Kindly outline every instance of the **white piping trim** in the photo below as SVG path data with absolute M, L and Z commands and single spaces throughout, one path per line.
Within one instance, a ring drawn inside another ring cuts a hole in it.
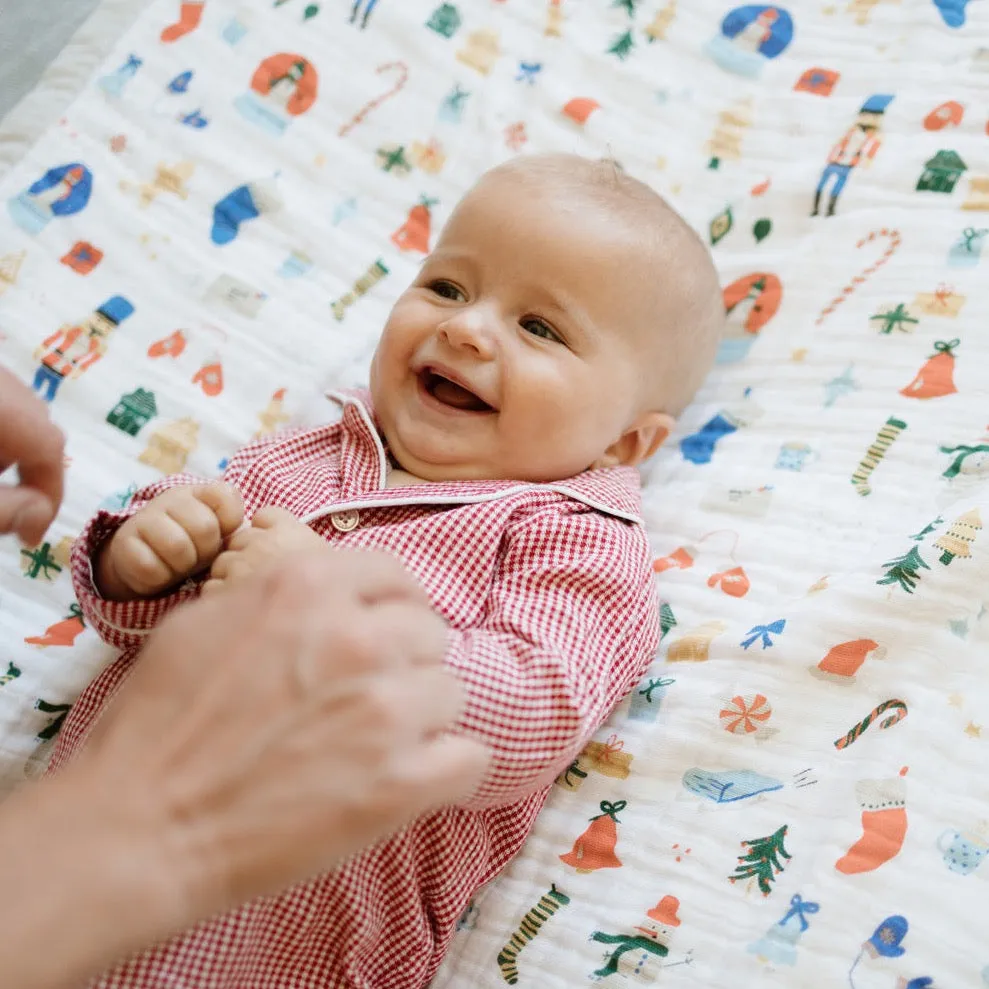
M 349 501 L 318 509 L 303 516 L 299 519 L 305 524 L 346 511 L 410 505 L 442 505 L 475 504 L 491 502 L 532 489 L 547 489 L 555 491 L 605 514 L 617 517 L 634 524 L 644 524 L 642 519 L 638 516 L 610 508 L 585 497 L 563 486 L 544 484 L 521 484 L 501 491 L 471 496 L 417 496 L 383 499 Z
M 494 501 L 531 489 L 540 490 L 549 489 L 588 506 L 602 513 L 623 519 L 634 524 L 645 525 L 640 516 L 612 508 L 562 484 L 539 483 L 523 483 L 497 492 L 472 496 L 415 496 L 393 499 L 378 499 L 370 501 L 352 501 L 317 510 L 302 517 L 301 521 L 306 524 L 329 515 L 368 508 L 410 505 L 476 504 Z M 387 482 L 387 458 L 379 435 L 363 402 L 349 395 L 336 391 L 326 393 L 327 397 L 344 405 L 354 405 L 371 433 L 379 456 L 380 475 L 379 488 L 385 489 Z

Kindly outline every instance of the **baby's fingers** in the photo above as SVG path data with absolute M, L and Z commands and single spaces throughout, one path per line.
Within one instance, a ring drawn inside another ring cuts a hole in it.
M 184 519 L 178 520 L 167 513 L 144 516 L 139 514 L 133 518 L 138 541 L 144 544 L 170 572 L 170 583 L 189 576 L 209 563 L 209 559 L 201 559 L 199 550 L 188 528 L 196 528 Z M 218 552 L 220 541 L 215 520 L 211 516 L 215 545 Z
M 194 489 L 195 497 L 214 514 L 219 523 L 222 538 L 236 531 L 243 521 L 244 515 L 243 503 L 240 493 L 231 485 L 221 482 Z
M 127 540 L 118 552 L 114 567 L 114 572 L 128 592 L 141 596 L 149 596 L 157 594 L 175 582 L 176 577 L 170 566 L 139 535 Z

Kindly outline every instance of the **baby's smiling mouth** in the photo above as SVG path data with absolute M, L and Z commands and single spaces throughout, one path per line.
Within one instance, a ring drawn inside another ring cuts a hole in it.
M 430 396 L 442 405 L 464 412 L 491 413 L 497 410 L 463 385 L 430 366 L 425 366 L 418 374 L 419 386 Z

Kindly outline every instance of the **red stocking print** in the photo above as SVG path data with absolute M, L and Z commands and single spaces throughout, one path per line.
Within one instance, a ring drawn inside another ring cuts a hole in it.
M 162 31 L 160 38 L 163 43 L 171 43 L 190 33 L 199 26 L 206 0 L 184 0 L 181 4 L 179 20 Z
M 614 803 L 603 801 L 599 804 L 602 813 L 590 819 L 590 824 L 583 834 L 576 840 L 571 851 L 559 856 L 562 862 L 575 868 L 578 873 L 588 873 L 603 868 L 619 868 L 622 864 L 615 853 L 617 841 L 617 814 L 627 806 L 625 800 Z
M 907 771 L 905 766 L 897 777 L 884 780 L 863 780 L 856 784 L 856 795 L 862 809 L 861 817 L 863 834 L 847 853 L 836 862 L 836 869 L 845 874 L 855 874 L 874 870 L 897 855 L 901 849 L 907 830 L 907 819 L 905 807 L 906 790 L 904 777 Z

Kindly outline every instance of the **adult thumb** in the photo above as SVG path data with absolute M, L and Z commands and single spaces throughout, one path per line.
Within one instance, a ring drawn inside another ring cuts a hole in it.
M 44 495 L 32 489 L 23 487 L 13 488 L 0 486 L 0 534 L 15 533 L 25 545 L 34 546 L 39 542 L 53 519 L 54 513 L 51 501 Z

